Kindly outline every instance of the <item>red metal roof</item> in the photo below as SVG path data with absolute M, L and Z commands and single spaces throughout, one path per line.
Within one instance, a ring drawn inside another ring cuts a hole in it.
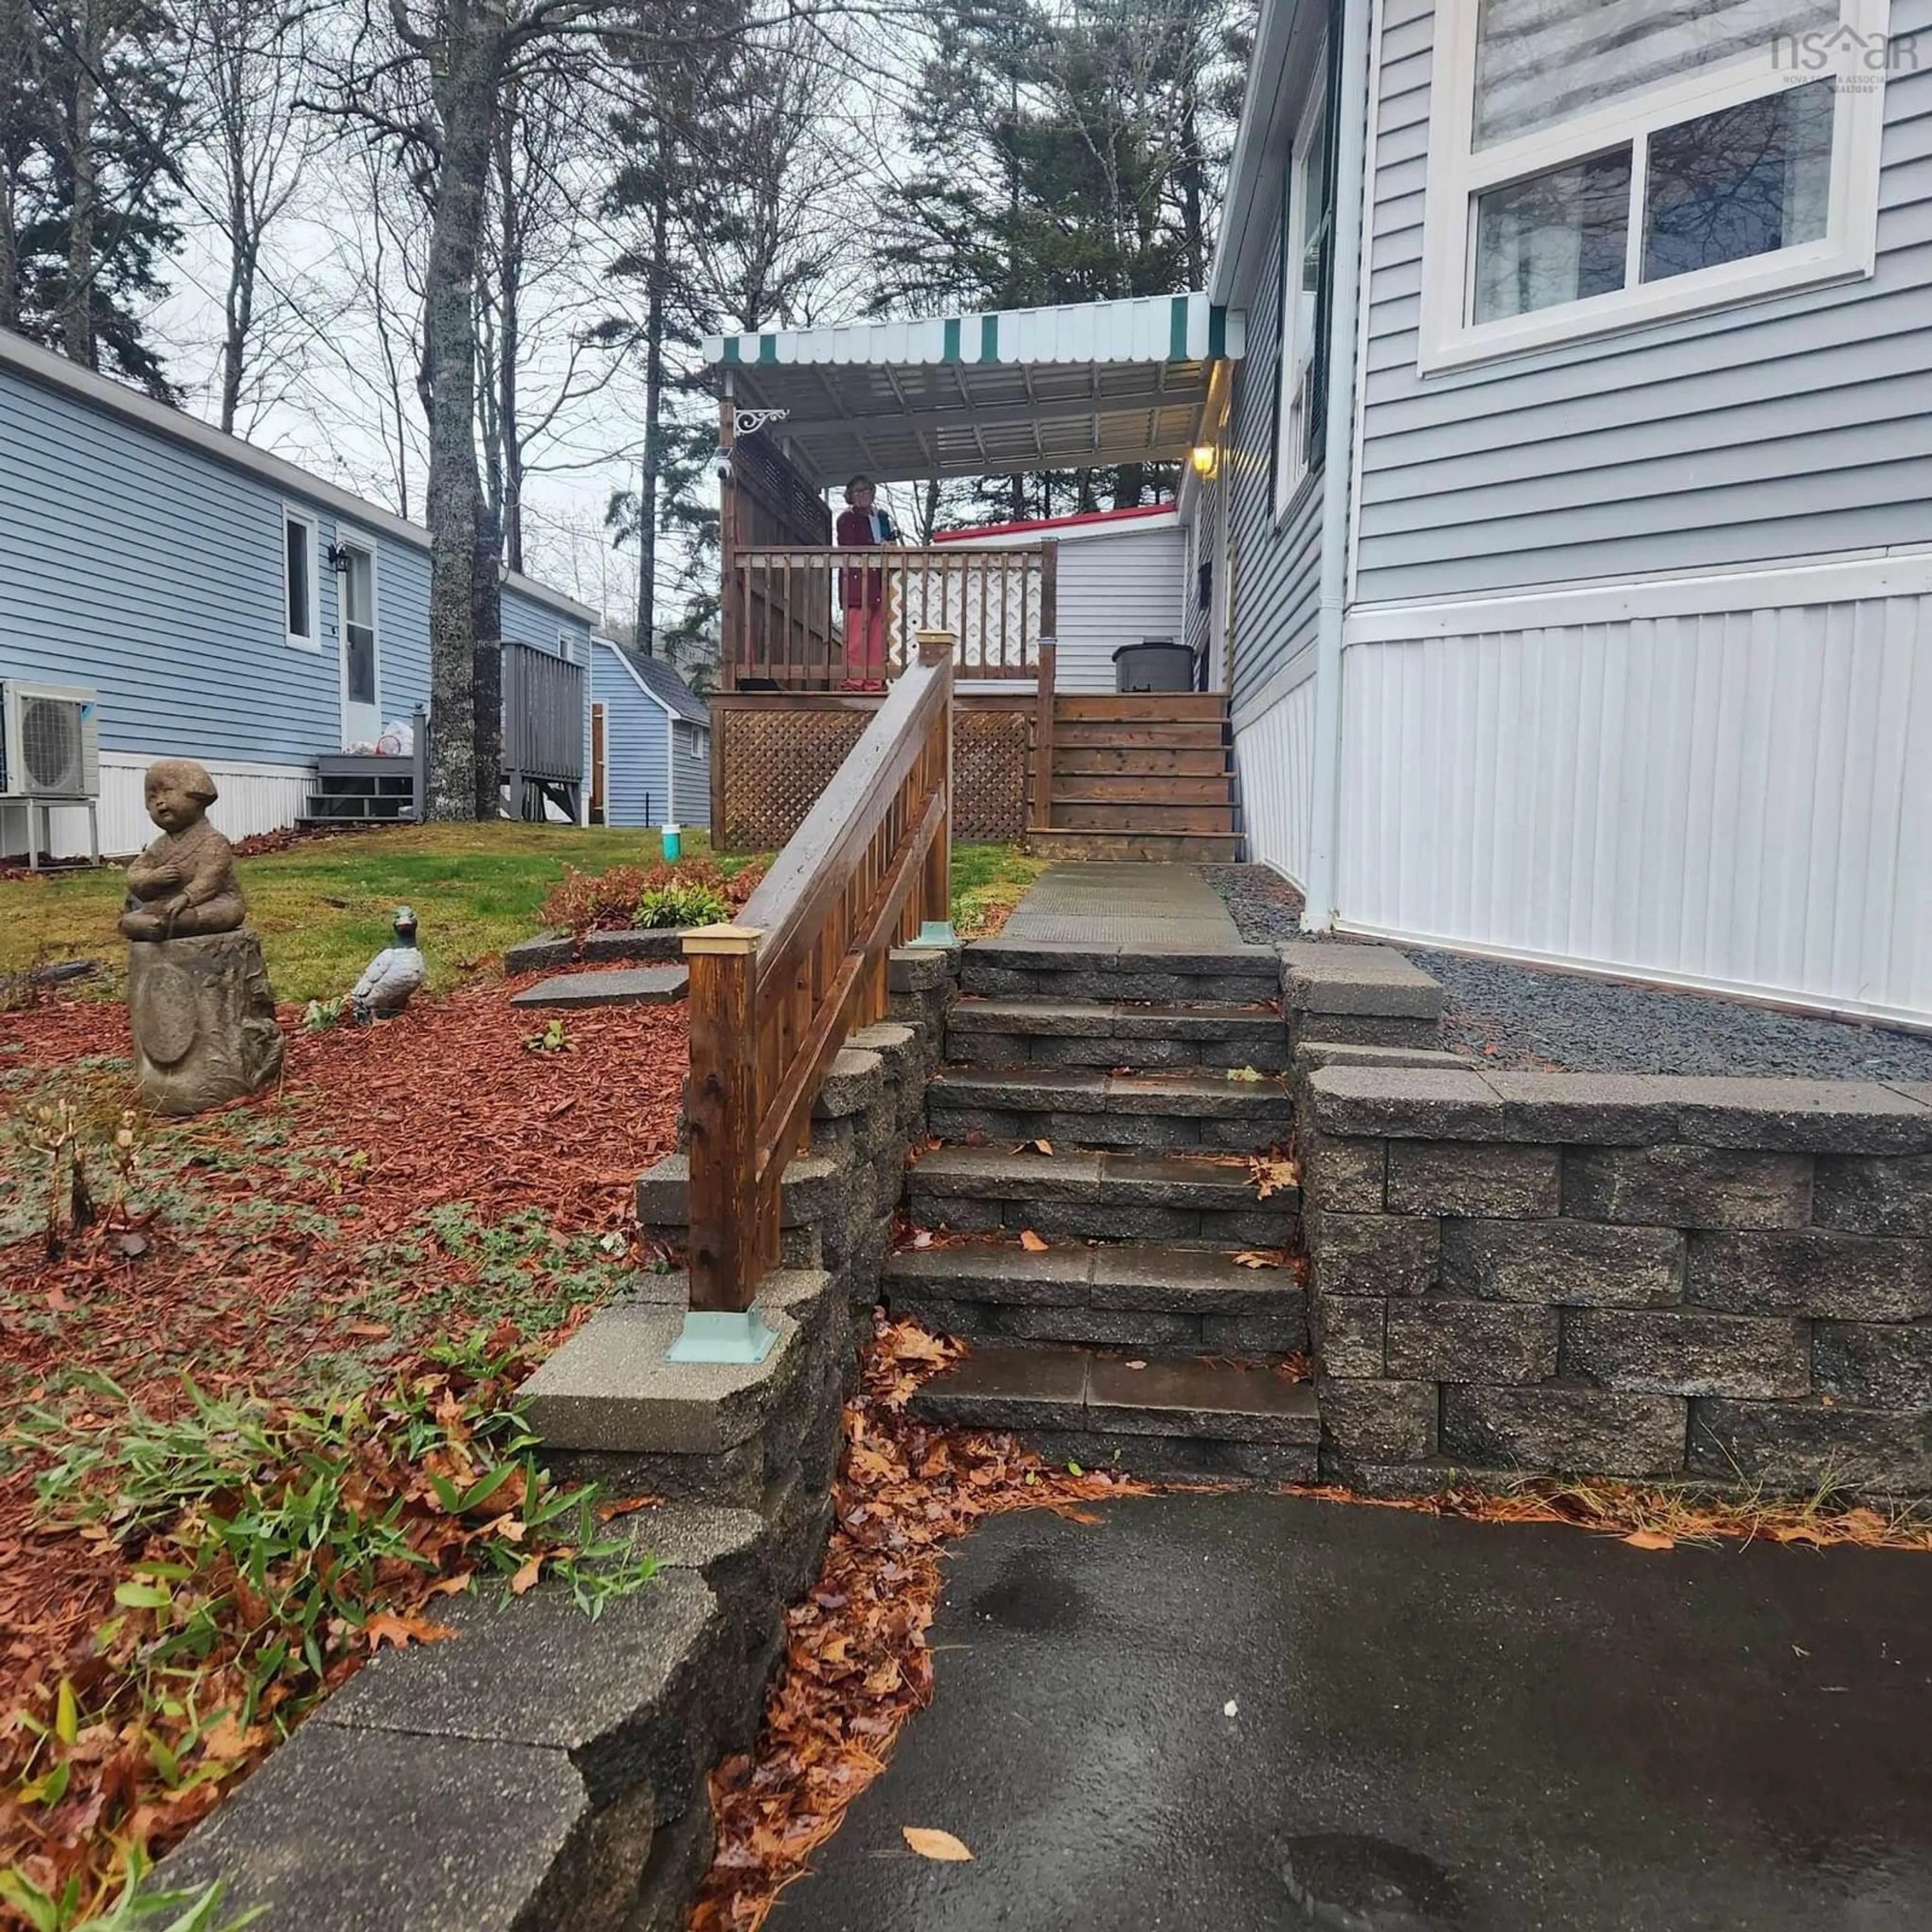
M 1076 526 L 1085 526 L 1174 514 L 1177 506 L 1171 502 L 1075 514 L 1048 518 L 1015 521 L 934 532 L 932 540 L 934 544 L 1001 536 L 1018 536 Z

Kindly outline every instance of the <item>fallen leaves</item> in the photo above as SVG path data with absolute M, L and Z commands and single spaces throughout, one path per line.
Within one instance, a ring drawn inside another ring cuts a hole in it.
M 147 1212 L 100 1228 L 51 1264 L 27 1244 L 0 1247 L 0 1381 L 8 1406 L 59 1398 L 76 1370 L 111 1376 L 156 1416 L 185 1411 L 184 1369 L 208 1395 L 310 1403 L 329 1382 L 343 1351 L 388 1342 L 403 1360 L 448 1317 L 457 1336 L 490 1323 L 516 1295 L 522 1319 L 532 1304 L 515 1276 L 481 1248 L 423 1236 L 424 1216 L 446 1208 L 479 1228 L 538 1214 L 560 1238 L 616 1232 L 626 1253 L 636 1174 L 673 1144 L 685 1056 L 682 1008 L 608 1008 L 572 1016 L 576 1055 L 520 1052 L 528 1019 L 509 1009 L 501 981 L 415 1004 L 405 1019 L 380 1028 L 286 1034 L 288 1071 L 280 1090 L 223 1114 L 156 1126 L 142 1148 L 167 1154 Z M 97 1522 L 54 1528 L 34 1516 L 32 1463 L 8 1443 L 14 1466 L 0 1474 L 0 1712 L 52 1711 L 65 1674 L 91 1712 L 100 1702 L 94 1634 L 116 1616 L 146 1628 L 160 1611 L 114 1600 L 121 1588 L 153 1588 L 129 1567 L 151 1553 Z M 232 1759 L 182 1748 L 172 1724 L 142 1732 L 102 1758 L 75 1757 L 58 1802 L 26 1816 L 0 1802 L 0 1868 L 31 1856 L 57 1891 L 81 1858 L 118 1856 L 109 1843 L 172 1844 L 260 1759 L 264 1738 Z M 126 1060 L 125 1007 L 57 999 L 0 1019 L 8 1066 L 60 1076 L 75 1061 Z M 346 1655 L 440 1640 L 422 1604 L 470 1588 L 475 1561 L 452 1554 L 446 1569 L 385 1570 L 370 1619 L 330 1637 Z M 424 1522 L 458 1551 L 522 1496 L 502 1490 L 454 1513 L 422 1498 Z M 217 1654 L 182 1684 L 204 1718 L 243 1706 Z M 414 1250 L 418 1256 L 372 1301 L 368 1254 Z M 181 1756 L 179 1787 L 157 1783 L 153 1747 Z M 27 1734 L 0 1723 L 0 1762 Z M 216 1751 L 228 1750 L 234 1734 L 212 1728 Z M 194 1782 L 204 1762 L 223 1774 Z
M 910 1850 L 921 1857 L 936 1862 L 971 1862 L 974 1854 L 956 1835 L 942 1829 L 906 1826 L 902 1827 L 902 1836 Z
M 1246 1162 L 1258 1199 L 1266 1200 L 1276 1193 L 1294 1188 L 1298 1181 L 1298 1171 L 1294 1160 L 1278 1154 L 1250 1156 Z
M 1234 1264 L 1246 1268 L 1256 1270 L 1281 1268 L 1285 1264 L 1286 1256 L 1283 1249 L 1236 1252 L 1232 1258 Z
M 1418 1498 L 1370 1498 L 1334 1485 L 1286 1485 L 1282 1491 L 1342 1503 L 1410 1510 L 1444 1517 L 1490 1522 L 1564 1525 L 1612 1536 L 1641 1551 L 1663 1551 L 1680 1544 L 1762 1540 L 1822 1548 L 1846 1545 L 1932 1553 L 1932 1522 L 1922 1510 L 1904 1508 L 1888 1516 L 1867 1505 L 1846 1505 L 1827 1494 L 1792 1501 L 1753 1493 L 1730 1498 L 1617 1482 L 1531 1478 L 1500 1492 L 1458 1486 Z
M 1023 1230 L 1019 1237 L 1019 1244 L 1024 1251 L 1030 1253 L 1041 1253 L 1047 1251 L 1049 1244 L 1032 1229 Z
M 844 1412 L 845 1448 L 834 1493 L 834 1528 L 818 1580 L 788 1615 L 786 1661 L 768 1693 L 762 1728 L 753 1751 L 721 1764 L 710 1780 L 718 1834 L 716 1860 L 690 1920 L 691 1932 L 754 1932 L 782 1888 L 838 1826 L 848 1806 L 882 1770 L 902 1724 L 932 1696 L 933 1666 L 926 1636 L 937 1604 L 944 1546 L 990 1515 L 1042 1506 L 1086 1520 L 1082 1504 L 1148 1490 L 1129 1478 L 1094 1472 L 1076 1476 L 1019 1448 L 1010 1437 L 934 1430 L 904 1413 L 905 1394 L 964 1351 L 962 1345 L 878 1316 L 863 1358 L 859 1391 Z M 911 1826 L 945 1851 L 906 1842 L 922 1856 L 952 1862 L 971 1855 L 950 1834 Z
M 430 1643 L 453 1637 L 456 1634 L 452 1627 L 437 1623 L 416 1613 L 397 1613 L 384 1611 L 373 1614 L 364 1625 L 364 1634 L 372 1654 L 387 1644 L 398 1648 L 406 1648 L 410 1642 Z

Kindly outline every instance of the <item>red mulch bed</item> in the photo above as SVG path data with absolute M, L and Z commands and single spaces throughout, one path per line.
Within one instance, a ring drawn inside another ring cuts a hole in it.
M 166 1212 L 132 1230 L 97 1228 L 51 1262 L 38 1238 L 0 1250 L 0 1384 L 31 1397 L 40 1377 L 80 1366 L 111 1376 L 151 1409 L 178 1406 L 184 1370 L 209 1388 L 304 1400 L 305 1359 L 381 1339 L 384 1327 L 358 1317 L 368 1244 L 388 1242 L 427 1208 L 470 1202 L 484 1222 L 519 1210 L 542 1210 L 555 1233 L 632 1230 L 635 1177 L 673 1145 L 686 1052 L 683 1007 L 592 1009 L 567 1016 L 570 1052 L 531 1052 L 522 1042 L 548 1016 L 512 1012 L 501 982 L 418 1004 L 402 1019 L 370 1029 L 290 1034 L 284 1086 L 241 1112 L 278 1114 L 284 1138 L 245 1166 L 199 1172 L 194 1225 L 172 1224 Z M 122 1569 L 116 1547 L 35 1528 L 26 1474 L 0 1478 L 0 1717 L 13 1709 L 107 1613 Z M 125 1012 L 118 1004 L 59 1000 L 0 1018 L 0 1044 L 17 1042 L 40 1068 L 128 1050 Z M 477 1277 L 476 1261 L 436 1251 L 387 1296 L 390 1306 Z M 250 1220 L 263 1198 L 339 1222 L 345 1202 L 355 1208 L 352 1240 L 305 1231 L 299 1212 Z M 234 1115 L 154 1129 L 191 1138 L 215 1156 L 235 1147 Z M 485 1290 L 457 1298 L 459 1334 L 495 1320 Z

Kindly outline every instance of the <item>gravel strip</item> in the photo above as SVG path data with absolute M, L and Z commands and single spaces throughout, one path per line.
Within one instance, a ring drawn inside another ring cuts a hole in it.
M 1404 946 L 1403 956 L 1440 982 L 1445 991 L 1444 1044 L 1498 1066 L 1570 1071 L 1932 1080 L 1932 1039 L 1886 1028 L 1777 1011 L 1720 996 L 1660 989 L 1436 950 Z M 1300 937 L 1300 894 L 1268 868 L 1252 865 L 1202 867 L 1246 941 L 1264 943 Z

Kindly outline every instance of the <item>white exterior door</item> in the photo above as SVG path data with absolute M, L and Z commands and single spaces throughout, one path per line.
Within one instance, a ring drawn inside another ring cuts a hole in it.
M 376 556 L 373 544 L 344 536 L 339 543 L 344 561 L 340 578 L 340 636 L 344 748 L 374 746 L 381 731 Z

